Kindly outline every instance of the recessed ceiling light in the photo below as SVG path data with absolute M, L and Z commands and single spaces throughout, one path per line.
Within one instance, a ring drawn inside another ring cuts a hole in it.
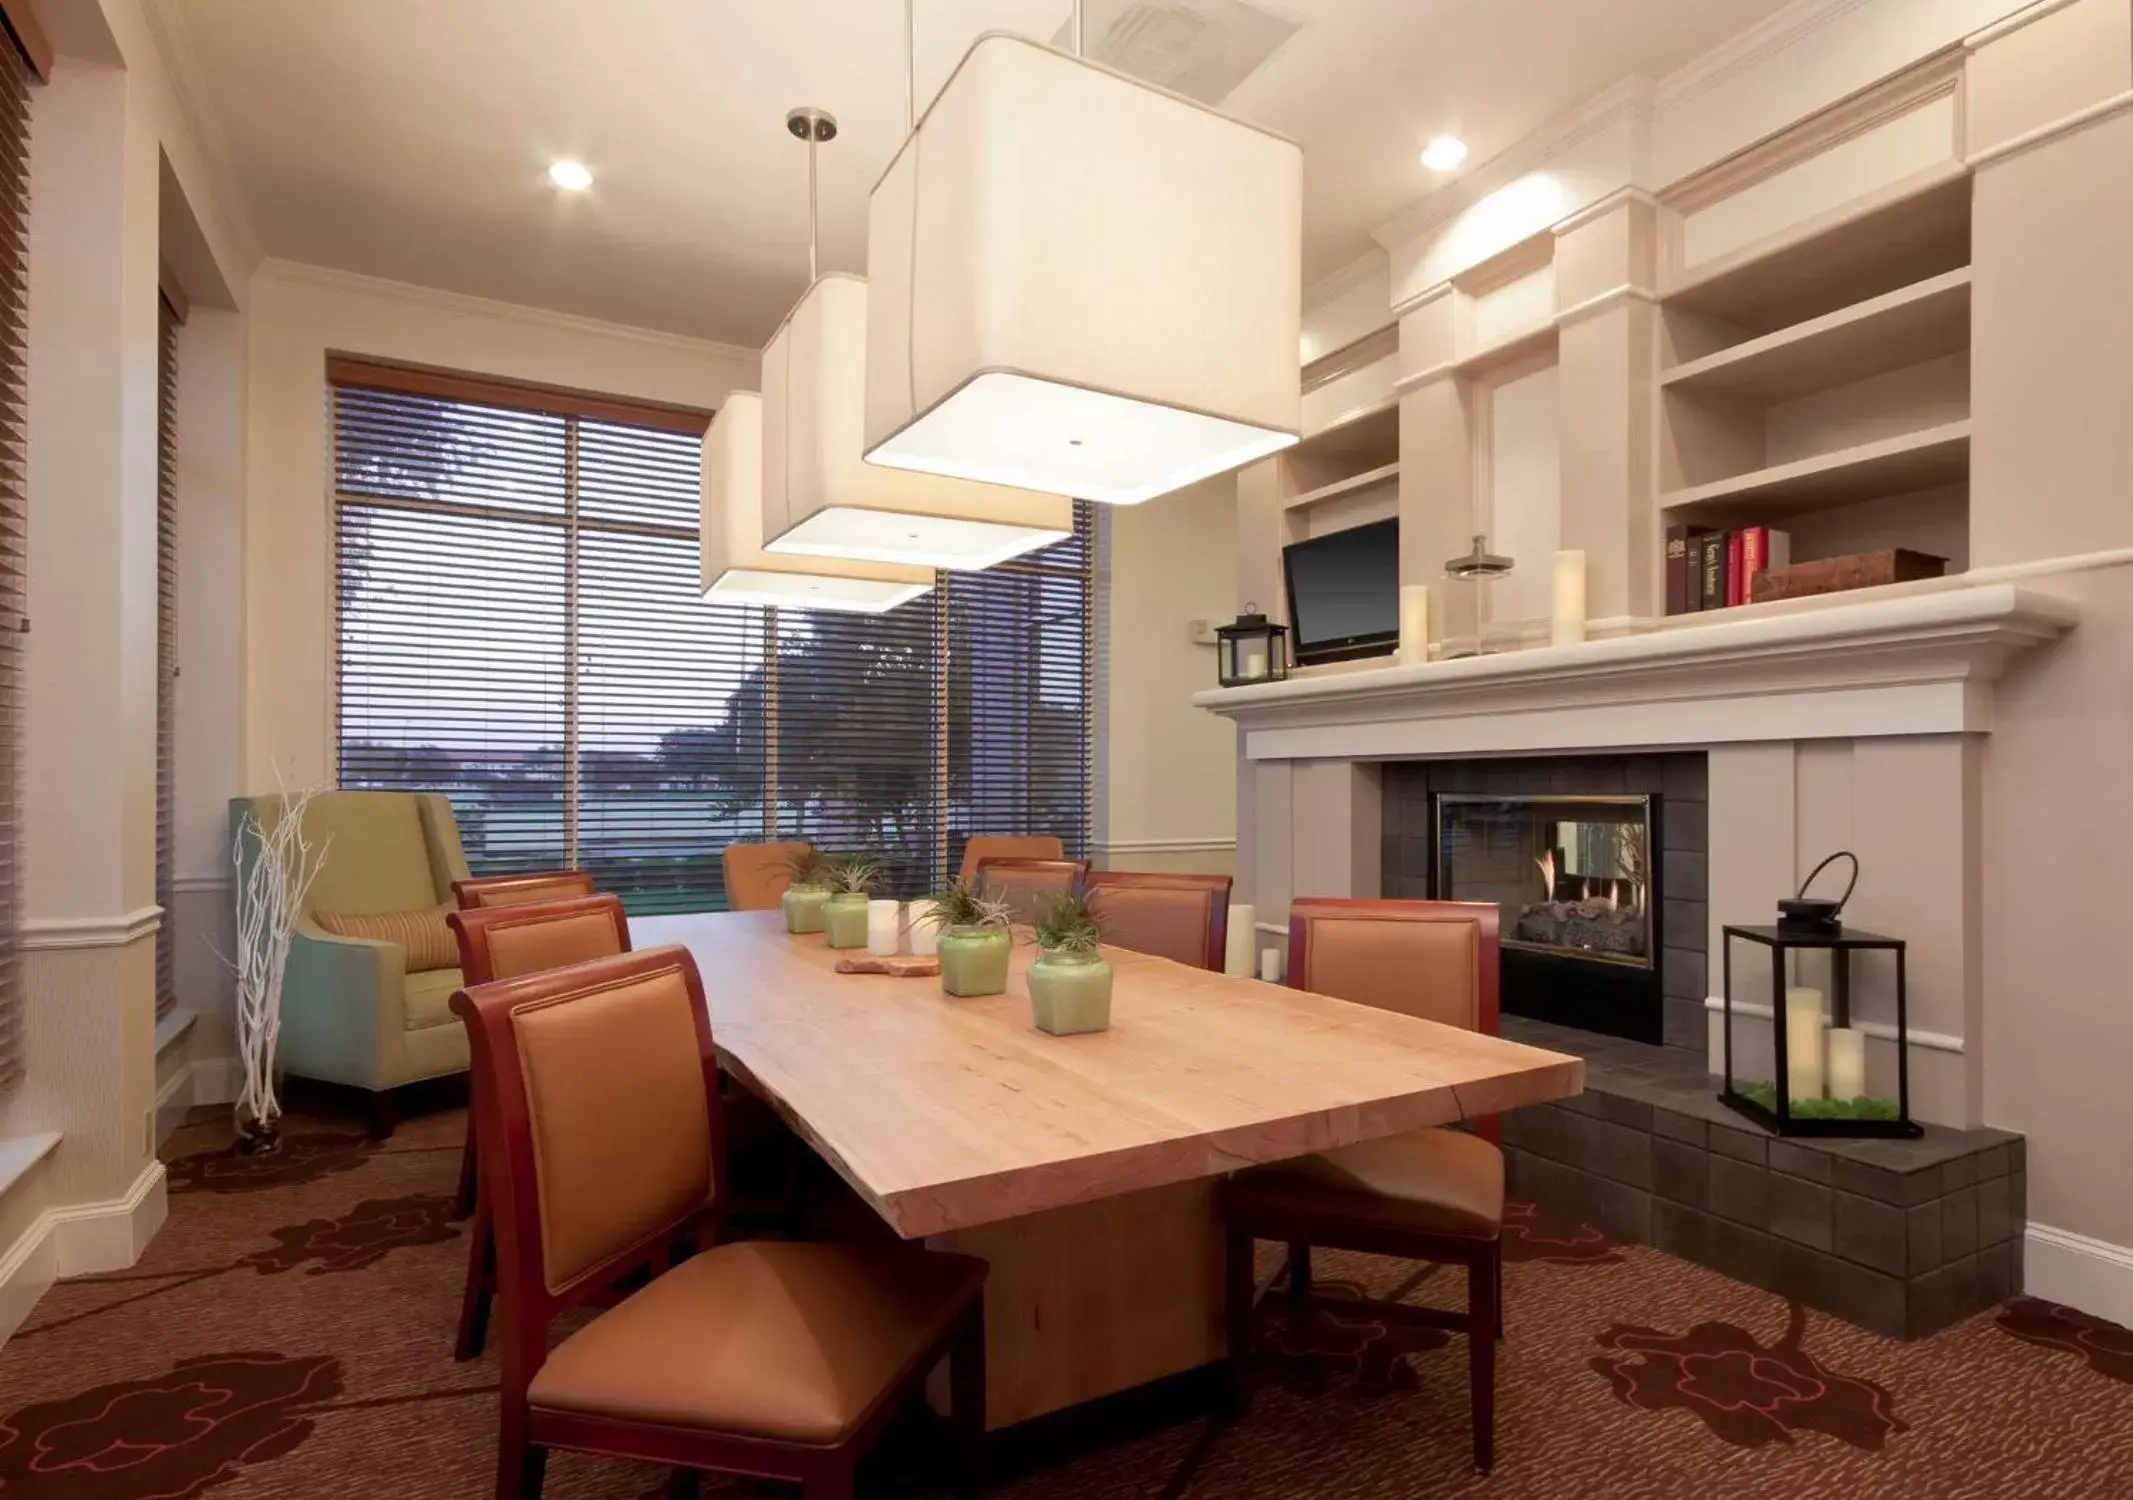
M 1421 154 L 1421 162 L 1425 167 L 1438 172 L 1450 172 L 1462 165 L 1468 155 L 1468 146 L 1456 137 L 1441 135 L 1430 139 Z
M 570 192 L 582 192 L 593 184 L 593 174 L 583 163 L 568 159 L 560 159 L 552 163 L 548 171 L 549 180 L 556 188 Z

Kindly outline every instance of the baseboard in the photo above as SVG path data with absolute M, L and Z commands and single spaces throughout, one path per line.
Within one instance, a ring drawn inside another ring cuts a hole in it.
M 53 1216 L 48 1212 L 39 1215 L 0 1258 L 0 1344 L 12 1337 L 58 1277 L 57 1247 L 52 1232 Z
M 56 1256 L 56 1274 L 61 1278 L 123 1270 L 132 1267 L 167 1217 L 167 1186 L 162 1162 L 150 1161 L 123 1197 L 111 1201 L 73 1205 L 46 1211 Z
M 2027 1227 L 2024 1240 L 2023 1287 L 2026 1294 L 2073 1307 L 2124 1326 L 2133 1327 L 2133 1249 L 2033 1221 Z
M 191 1065 L 191 1103 L 196 1106 L 233 1104 L 242 1092 L 244 1073 L 242 1060 L 235 1057 L 195 1059 Z

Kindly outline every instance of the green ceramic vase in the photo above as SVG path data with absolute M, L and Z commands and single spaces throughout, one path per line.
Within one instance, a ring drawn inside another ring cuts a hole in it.
M 824 909 L 830 895 L 827 890 L 819 888 L 791 888 L 783 893 L 782 902 L 787 929 L 790 934 L 805 934 L 823 932 L 825 924 Z
M 970 926 L 951 926 L 941 933 L 938 945 L 942 989 L 949 995 L 960 997 L 997 995 L 1005 992 L 1012 938 L 1008 929 Z
M 842 892 L 829 897 L 822 908 L 828 947 L 834 949 L 864 948 L 867 942 L 869 896 L 862 892 Z
M 1026 978 L 1035 1028 L 1051 1035 L 1067 1035 L 1099 1031 L 1109 1028 L 1113 974 L 1110 965 L 1094 953 L 1047 950 L 1030 966 Z

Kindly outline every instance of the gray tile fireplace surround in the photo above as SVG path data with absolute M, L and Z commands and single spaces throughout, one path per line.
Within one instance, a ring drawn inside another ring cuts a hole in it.
M 1920 1339 L 2020 1291 L 2026 1179 L 2024 1138 L 1994 1129 L 1962 1131 L 1928 1125 L 1923 1140 L 1776 1139 L 1720 1104 L 1699 1052 L 1637 1044 L 1506 1015 L 1504 1036 L 1586 1058 L 1585 1094 L 1575 1099 L 1512 1111 L 1501 1118 L 1510 1194 L 1592 1223 L 1617 1239 L 1644 1243 L 1891 1337 Z

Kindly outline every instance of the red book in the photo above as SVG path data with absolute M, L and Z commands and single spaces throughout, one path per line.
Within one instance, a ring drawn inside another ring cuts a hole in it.
M 1754 582 L 1757 576 L 1770 570 L 1787 566 L 1790 562 L 1790 546 L 1789 533 L 1764 526 L 1747 527 L 1743 535 L 1742 602 L 1754 602 Z
M 1746 599 L 1744 584 L 1744 551 L 1745 533 L 1738 528 L 1727 533 L 1727 573 L 1725 602 L 1728 607 L 1744 603 Z

